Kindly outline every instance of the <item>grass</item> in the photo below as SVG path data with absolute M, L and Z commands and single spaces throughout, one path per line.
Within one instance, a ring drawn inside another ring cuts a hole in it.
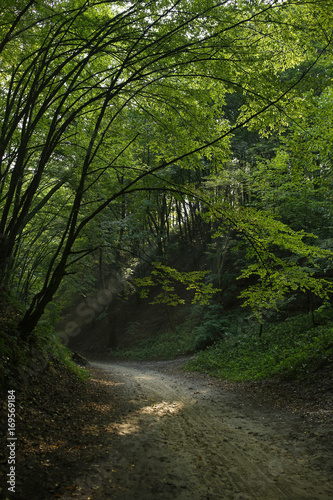
M 315 313 L 315 326 L 309 313 L 288 318 L 282 321 L 267 322 L 264 326 L 262 335 L 259 339 L 259 324 L 245 313 L 237 312 L 226 317 L 219 306 L 214 305 L 207 308 L 196 306 L 191 308 L 184 322 L 174 331 L 165 332 L 136 342 L 134 337 L 133 345 L 129 348 L 112 351 L 111 356 L 115 359 L 123 359 L 139 361 L 150 360 L 167 360 L 183 355 L 196 353 L 195 357 L 187 363 L 186 371 L 199 371 L 231 381 L 261 380 L 279 376 L 287 378 L 305 378 L 325 364 L 333 364 L 333 310 L 329 305 L 320 307 Z M 203 350 L 204 345 L 211 345 Z
M 250 326 L 245 327 L 241 333 L 229 332 L 224 334 L 223 338 L 212 346 L 197 354 L 195 358 L 188 363 L 186 369 L 204 372 L 227 380 L 236 381 L 257 380 L 270 378 L 279 375 L 287 378 L 306 377 L 325 364 L 333 364 L 333 311 L 331 307 L 324 306 L 316 311 L 315 316 L 318 325 L 314 326 L 310 315 L 301 315 L 287 319 L 281 322 L 266 324 L 264 328 L 262 338 L 259 338 L 258 329 Z
M 189 334 L 175 332 L 171 332 L 154 336 L 143 340 L 127 349 L 111 350 L 110 354 L 113 359 L 123 359 L 139 361 L 152 360 L 163 360 L 172 359 L 182 355 L 185 355 L 194 351 L 194 344 L 193 337 Z
M 193 333 L 196 324 L 200 323 L 203 313 L 203 307 L 197 305 L 185 310 L 188 312 L 181 319 L 177 316 L 177 327 L 171 325 L 161 333 L 138 341 L 135 338 L 135 332 L 141 328 L 137 323 L 131 323 L 128 330 L 133 338 L 133 345 L 129 348 L 122 348 L 121 349 L 108 351 L 113 359 L 118 359 L 139 361 L 152 360 L 166 360 L 193 353 L 197 350 L 198 338 Z
M 135 361 L 162 360 L 171 359 L 193 353 L 195 349 L 195 340 L 191 334 L 183 331 L 159 334 L 141 341 L 127 349 L 111 350 L 110 354 L 113 359 L 125 359 Z

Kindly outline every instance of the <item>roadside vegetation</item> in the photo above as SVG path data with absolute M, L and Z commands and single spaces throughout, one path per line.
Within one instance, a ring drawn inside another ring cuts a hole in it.
M 103 315 L 105 328 L 117 333 L 128 300 L 149 301 L 167 307 L 183 307 L 183 316 L 148 333 L 129 312 L 128 324 L 108 342 L 115 358 L 162 359 L 198 353 L 191 366 L 235 379 L 267 376 L 303 366 L 313 350 L 323 357 L 330 353 L 330 324 L 323 324 L 311 314 L 333 297 L 332 154 L 333 103 L 332 66 L 332 0 L 290 2 L 261 0 L 228 2 L 175 0 L 134 2 L 69 0 L 31 2 L 5 0 L 0 31 L 1 74 L 0 115 L 0 382 L 25 375 L 40 365 L 47 368 L 55 358 L 71 366 L 72 356 L 59 339 L 65 343 L 88 328 L 92 332 Z M 272 313 L 296 296 L 298 303 L 294 311 L 289 307 L 283 320 Z M 122 334 L 132 330 L 132 345 L 122 345 Z M 296 311 L 301 317 L 289 319 Z M 314 301 L 307 308 L 308 296 Z M 302 318 L 308 308 L 310 317 Z
M 75 431 L 68 463 L 76 458 L 76 440 L 81 439 L 80 414 L 75 401 L 84 392 L 83 408 L 88 410 L 97 386 L 82 366 L 81 353 L 91 359 L 164 360 L 188 356 L 187 370 L 196 370 L 231 381 L 263 380 L 269 378 L 308 378 L 333 364 L 333 155 L 333 0 L 236 0 L 232 1 L 198 0 L 38 0 L 2 0 L 0 18 L 0 325 L 0 423 L 4 429 L 7 418 L 6 390 L 16 390 L 22 394 L 19 418 L 26 447 L 26 470 L 43 483 L 48 469 L 40 444 L 64 451 L 56 435 Z M 24 496 L 38 499 L 32 487 Z M 32 428 L 39 416 L 38 439 Z M 6 466 L 6 458 L 0 454 L 0 466 Z M 52 424 L 54 440 L 48 443 Z
M 286 379 L 307 378 L 322 368 L 333 365 L 333 308 L 328 304 L 324 304 L 311 314 L 305 313 L 278 319 L 277 315 L 274 319 L 265 322 L 262 329 L 254 318 L 239 310 L 223 317 L 218 305 L 212 305 L 204 311 L 197 306 L 192 308 L 187 318 L 174 332 L 170 330 L 136 342 L 135 331 L 132 324 L 133 345 L 129 348 L 110 351 L 112 359 L 138 360 L 142 361 L 171 359 L 176 357 L 194 355 L 188 362 L 185 369 L 189 371 L 198 371 L 234 382 L 266 379 L 278 376 Z
M 187 364 L 186 370 L 198 370 L 227 380 L 234 381 L 260 380 L 278 376 L 285 378 L 310 378 L 311 374 L 325 366 L 333 364 L 333 311 L 331 307 L 323 306 L 315 312 L 316 322 L 315 326 L 309 313 L 287 318 L 282 321 L 266 323 L 261 336 L 258 335 L 258 327 L 254 328 L 254 325 L 244 325 L 241 332 L 232 331 L 232 323 L 229 331 L 224 332 L 222 339 L 198 354 Z

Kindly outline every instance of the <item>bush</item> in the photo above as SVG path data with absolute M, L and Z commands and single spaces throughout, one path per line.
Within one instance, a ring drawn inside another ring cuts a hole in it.
M 234 381 L 255 380 L 268 378 L 277 375 L 285 377 L 302 377 L 307 376 L 324 364 L 333 363 L 333 312 L 330 307 L 326 306 L 316 311 L 316 322 L 323 323 L 313 327 L 312 318 L 308 315 L 297 316 L 278 323 L 270 323 L 265 325 L 262 340 L 254 330 L 252 326 L 245 324 L 241 333 L 232 332 L 225 334 L 223 339 L 196 355 L 196 357 L 187 364 L 187 370 L 196 370 Z

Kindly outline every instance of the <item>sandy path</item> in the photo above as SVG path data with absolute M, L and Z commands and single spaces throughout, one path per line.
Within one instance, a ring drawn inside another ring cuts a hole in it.
M 246 500 L 250 499 L 269 500 L 333 499 L 332 457 L 327 454 L 326 443 L 320 442 L 320 432 L 311 434 L 303 428 L 301 420 L 274 410 L 260 408 L 244 400 L 241 396 L 217 387 L 211 379 L 194 380 L 180 373 L 171 375 L 166 370 L 168 364 L 159 363 L 141 364 L 93 363 L 93 367 L 104 371 L 106 379 L 110 380 L 111 391 L 120 400 L 120 413 L 116 421 L 112 420 L 107 430 L 114 434 L 114 442 L 108 458 L 103 464 L 96 464 L 96 472 L 81 480 L 81 487 L 86 499 L 114 500 L 189 499 L 194 500 L 215 499 Z

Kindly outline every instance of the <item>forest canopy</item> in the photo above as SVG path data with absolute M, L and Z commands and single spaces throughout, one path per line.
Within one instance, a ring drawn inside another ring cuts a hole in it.
M 332 138 L 332 0 L 269 0 L 162 0 L 158 1 L 60 0 L 4 0 L 0 21 L 0 286 L 26 305 L 19 327 L 22 340 L 33 338 L 34 329 L 55 297 L 61 306 L 68 289 L 75 291 L 103 286 L 103 278 L 114 270 L 126 275 L 128 267 L 153 251 L 165 265 L 166 245 L 173 233 L 183 241 L 214 240 L 218 256 L 217 285 L 223 288 L 224 257 L 230 249 L 243 244 L 245 255 L 237 277 L 249 284 L 241 294 L 260 320 L 264 311 L 277 306 L 289 293 L 299 290 L 327 298 L 331 290 L 332 226 L 331 222 L 332 200 L 331 146 Z

